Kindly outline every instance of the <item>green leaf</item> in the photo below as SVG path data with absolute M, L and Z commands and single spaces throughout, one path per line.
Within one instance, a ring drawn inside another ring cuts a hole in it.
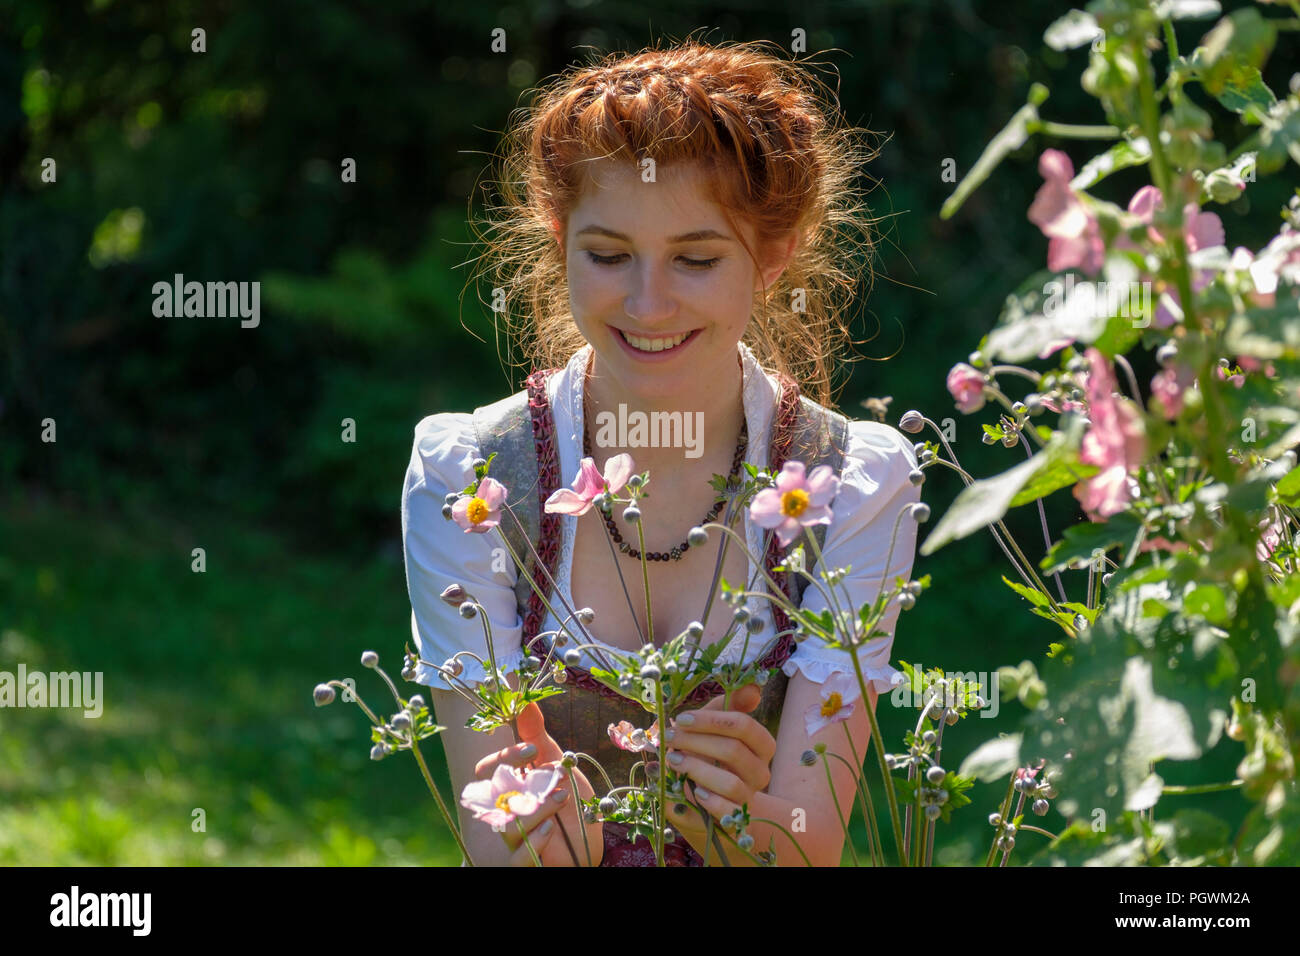
M 1085 191 L 1116 171 L 1149 162 L 1151 155 L 1150 142 L 1144 137 L 1137 137 L 1132 140 L 1121 140 L 1088 161 L 1070 183 L 1072 190 Z
M 1104 523 L 1087 523 L 1066 528 L 1063 539 L 1053 545 L 1040 564 L 1040 570 L 1046 575 L 1066 568 L 1072 560 L 1091 560 L 1093 552 L 1097 549 L 1108 550 L 1117 545 L 1126 545 L 1131 549 L 1141 525 L 1139 517 L 1133 512 L 1123 511 L 1112 516 Z
M 1100 471 L 1100 467 L 1095 465 L 1081 464 L 1076 453 L 1070 452 L 1060 460 L 1053 463 L 1034 474 L 1022 489 L 1012 498 L 1009 507 L 1016 507 L 1033 502 L 1062 488 L 1072 486 L 1080 480 L 1093 476 Z
M 1044 608 L 1048 607 L 1050 603 L 1048 598 L 1038 590 L 1012 581 L 1003 575 L 1001 578 L 1005 584 L 1022 597 L 1031 602 L 1034 606 Z
M 1023 734 L 1016 733 L 1002 736 L 987 741 L 968 754 L 959 767 L 958 772 L 962 777 L 970 777 L 985 782 L 991 782 L 1004 778 L 1021 766 L 1021 749 Z
M 1300 506 L 1300 466 L 1297 466 L 1277 482 L 1276 491 L 1280 502 L 1290 507 Z
M 1073 8 L 1065 15 L 1056 20 L 1048 27 L 1043 36 L 1044 42 L 1054 50 L 1063 51 L 1076 48 L 1088 44 L 1101 35 L 1102 31 L 1093 15 Z
M 1046 447 L 1024 462 L 993 478 L 977 480 L 963 489 L 921 547 L 920 554 L 928 556 L 951 541 L 958 540 L 1001 519 L 1018 493 L 1040 472 L 1070 458 L 1077 447 L 1084 425 L 1081 417 L 1072 415 L 1069 433 L 1057 433 Z
M 1267 59 L 1276 39 L 1277 28 L 1262 16 L 1254 6 L 1237 10 L 1221 20 L 1204 37 L 1193 58 L 1193 66 L 1199 73 L 1202 84 L 1213 95 L 1220 97 L 1230 89 L 1249 87 L 1252 74 L 1256 75 Z
M 1031 124 L 1037 123 L 1039 119 L 1037 107 L 1046 99 L 1047 89 L 1040 84 L 1034 83 L 1030 90 L 1029 101 L 1016 112 L 1004 128 L 991 140 L 967 175 L 959 182 L 952 195 L 943 204 L 940 213 L 941 219 L 947 219 L 956 213 L 975 189 L 982 184 L 1007 155 L 1021 147 L 1027 141 Z
M 1221 585 L 1203 585 L 1194 589 L 1184 597 L 1183 605 L 1184 613 L 1195 616 L 1201 616 L 1213 624 L 1226 625 L 1230 620 L 1227 603 Z

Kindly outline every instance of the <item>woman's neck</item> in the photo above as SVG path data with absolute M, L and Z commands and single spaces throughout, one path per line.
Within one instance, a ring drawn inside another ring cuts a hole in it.
M 695 471 L 698 465 L 711 473 L 724 473 L 729 467 L 745 417 L 743 398 L 743 370 L 737 353 L 737 362 L 724 373 L 722 369 L 697 376 L 699 387 L 660 398 L 628 393 L 608 377 L 593 373 L 595 356 L 589 365 L 583 389 L 584 423 L 591 445 L 592 456 L 599 464 L 624 451 L 632 456 L 637 471 Z M 725 458 L 727 467 L 717 466 Z

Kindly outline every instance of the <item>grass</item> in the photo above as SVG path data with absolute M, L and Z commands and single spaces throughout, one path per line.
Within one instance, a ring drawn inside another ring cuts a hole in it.
M 409 754 L 370 762 L 369 726 L 359 707 L 338 703 L 318 710 L 310 692 L 322 680 L 352 676 L 371 707 L 385 707 L 382 681 L 359 665 L 360 652 L 373 647 L 389 670 L 398 670 L 409 617 L 400 557 L 357 562 L 295 554 L 273 535 L 212 520 L 199 531 L 139 515 L 123 519 L 69 514 L 49 505 L 11 499 L 0 512 L 0 670 L 103 672 L 103 715 L 96 720 L 70 709 L 0 709 L 0 863 L 24 865 L 457 865 L 460 860 Z M 441 746 L 425 743 L 424 752 L 448 795 Z M 206 571 L 191 571 L 194 547 L 205 548 Z

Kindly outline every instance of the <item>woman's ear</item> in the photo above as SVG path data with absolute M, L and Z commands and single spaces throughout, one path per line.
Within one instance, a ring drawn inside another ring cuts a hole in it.
M 768 247 L 769 256 L 756 280 L 755 291 L 760 292 L 774 285 L 791 261 L 798 243 L 798 232 L 792 232 L 788 237 L 773 240 Z

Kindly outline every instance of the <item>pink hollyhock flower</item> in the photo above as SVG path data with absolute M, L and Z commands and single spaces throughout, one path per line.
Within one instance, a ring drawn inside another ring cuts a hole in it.
M 1090 275 L 1096 275 L 1102 267 L 1105 251 L 1096 217 L 1091 214 L 1078 193 L 1069 186 L 1074 174 L 1072 163 L 1066 154 L 1058 150 L 1048 149 L 1040 155 L 1039 170 L 1045 181 L 1038 191 L 1028 213 L 1028 218 L 1049 238 L 1048 267 L 1055 272 L 1078 267 Z
M 471 810 L 476 820 L 483 820 L 495 829 L 502 829 L 517 818 L 535 813 L 545 799 L 561 781 L 561 771 L 554 767 L 524 771 L 502 763 L 497 766 L 492 778 L 468 783 L 462 791 L 461 805 Z
M 1074 489 L 1074 495 L 1093 521 L 1097 522 L 1122 510 L 1139 492 L 1137 484 L 1128 474 L 1141 463 L 1145 453 L 1145 437 L 1141 415 L 1130 403 L 1112 394 L 1118 387 L 1109 361 L 1093 346 L 1084 353 L 1090 364 L 1087 386 L 1090 426 L 1082 441 L 1080 462 L 1099 466 L 1101 470 L 1090 478 L 1082 480 Z
M 1243 387 L 1244 383 L 1244 374 L 1239 373 L 1231 376 L 1227 376 L 1225 371 L 1222 366 L 1216 366 L 1216 374 L 1219 379 L 1229 381 L 1237 388 Z
M 1187 551 L 1189 547 L 1187 543 L 1183 541 L 1172 542 L 1160 535 L 1152 538 L 1145 538 L 1139 548 L 1139 553 L 1157 550 L 1164 550 L 1174 554 Z
M 1226 244 L 1225 233 L 1221 219 L 1214 212 L 1202 212 L 1195 203 L 1188 203 L 1183 210 L 1183 235 L 1189 252 Z M 1156 211 L 1163 203 L 1162 193 L 1157 187 L 1149 185 L 1138 190 L 1130 200 L 1127 210 L 1141 222 L 1148 225 L 1147 233 L 1152 242 L 1163 245 L 1165 237 L 1151 225 Z M 1181 298 L 1176 290 L 1169 288 L 1163 294 L 1155 312 L 1154 323 L 1158 328 L 1167 328 L 1178 323 L 1179 319 L 1165 302 L 1166 297 L 1181 314 Z M 1195 269 L 1192 278 L 1192 290 L 1197 293 L 1213 280 L 1214 272 L 1208 269 Z M 1115 244 L 1117 248 L 1134 248 L 1133 243 L 1121 235 Z
M 844 673 L 837 671 L 833 676 L 822 684 L 818 701 L 805 710 L 805 729 L 809 738 L 832 723 L 844 721 L 853 713 L 855 700 L 860 696 L 860 690 L 855 680 Z
M 624 719 L 616 724 L 611 723 L 607 729 L 610 738 L 616 746 L 625 751 L 636 752 L 651 750 L 657 750 L 659 746 L 658 725 L 656 720 L 646 732 L 634 726 Z
M 982 373 L 965 363 L 957 363 L 948 373 L 946 383 L 949 391 L 956 401 L 959 410 L 968 414 L 978 410 L 985 404 L 983 392 L 984 380 Z
M 1194 370 L 1180 363 L 1176 364 L 1157 373 L 1151 380 L 1151 388 L 1153 396 L 1159 399 L 1166 420 L 1173 421 L 1182 413 L 1184 392 L 1195 380 Z
M 776 479 L 776 488 L 764 488 L 756 494 L 749 508 L 751 519 L 762 528 L 775 529 L 780 546 L 784 548 L 807 526 L 830 523 L 833 516 L 829 505 L 838 492 L 839 480 L 828 465 L 820 465 L 805 478 L 805 465 L 798 461 L 787 461 Z
M 452 507 L 452 519 L 467 533 L 484 533 L 501 523 L 501 506 L 507 496 L 507 488 L 491 477 L 484 477 L 479 483 L 476 494 L 472 496 L 461 496 Z
M 1277 522 L 1266 516 L 1258 525 L 1263 531 L 1257 543 L 1255 554 L 1261 562 L 1268 562 L 1281 540 L 1282 526 Z
M 607 460 L 604 476 L 599 472 L 592 458 L 582 458 L 579 473 L 572 488 L 562 488 L 555 491 L 543 505 L 546 512 L 580 516 L 590 509 L 595 498 L 607 490 L 612 494 L 617 494 L 623 487 L 633 472 L 634 464 L 630 455 L 624 453 Z

